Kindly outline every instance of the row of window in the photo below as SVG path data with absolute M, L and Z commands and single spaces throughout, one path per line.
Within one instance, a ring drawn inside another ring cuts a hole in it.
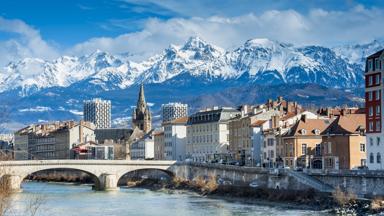
M 384 70 L 384 64 L 381 63 L 383 62 L 379 61 L 381 60 L 377 58 L 375 59 L 369 59 L 368 62 L 368 71 L 379 71 L 380 69 Z
M 380 132 L 381 130 L 381 122 L 380 120 L 376 120 L 375 128 L 374 125 L 374 121 L 371 121 L 371 119 L 368 123 L 368 131 L 371 132 Z
M 376 74 L 374 75 L 370 75 L 366 76 L 368 77 L 368 86 L 377 85 L 381 84 L 380 83 L 380 74 Z
M 368 94 L 368 101 L 373 101 L 373 93 L 375 93 L 375 100 L 378 101 L 380 100 L 381 91 L 379 90 L 375 90 L 377 91 L 370 91 L 366 94 Z
M 380 146 L 381 140 L 381 138 L 380 137 L 376 137 L 376 142 L 377 146 Z M 374 140 L 371 136 L 369 139 L 370 146 L 373 146 L 374 144 Z
M 370 157 L 369 157 L 370 159 L 369 160 L 371 164 L 374 164 L 375 162 L 375 158 L 374 153 L 370 153 Z M 378 153 L 376 155 L 376 163 L 381 164 L 381 155 L 382 154 Z
M 382 115 L 381 114 L 381 107 L 380 105 L 376 105 L 375 108 L 375 112 L 376 116 Z M 374 116 L 374 106 L 369 106 L 368 111 L 370 117 Z
M 216 130 L 217 132 L 218 128 L 218 124 L 213 124 L 215 125 L 209 124 L 204 124 L 202 125 L 194 125 L 189 128 L 189 131 L 198 132 L 206 132 Z M 225 127 L 227 126 L 225 125 L 224 125 Z M 225 130 L 227 129 L 225 128 L 224 128 Z

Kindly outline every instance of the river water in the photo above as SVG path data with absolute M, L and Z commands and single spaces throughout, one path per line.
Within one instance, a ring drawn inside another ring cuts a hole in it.
M 325 213 L 313 211 L 289 209 L 282 207 L 254 204 L 245 204 L 239 201 L 229 201 L 218 199 L 205 198 L 192 193 L 177 193 L 155 192 L 145 189 L 120 188 L 120 191 L 108 192 L 99 192 L 93 191 L 89 185 L 78 185 L 54 183 L 27 182 L 23 184 L 23 192 L 14 195 L 13 205 L 9 215 L 30 215 L 32 207 L 37 206 L 40 202 L 36 215 L 47 216 L 84 216 L 88 215 L 92 216 L 101 215 L 137 215 L 144 216 L 149 215 L 164 216 L 183 215 L 187 216 L 210 215 L 269 215 L 282 215 L 286 216 L 291 215 L 325 215 Z

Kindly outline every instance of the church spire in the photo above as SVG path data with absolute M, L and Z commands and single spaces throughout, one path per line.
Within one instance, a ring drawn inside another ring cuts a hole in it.
M 145 99 L 144 91 L 144 87 L 143 83 L 141 83 L 139 92 L 139 96 L 137 101 L 137 105 L 132 114 L 132 124 L 133 128 L 138 127 L 138 128 L 146 133 L 150 131 L 151 129 L 151 121 L 152 117 L 148 107 L 147 106 Z
M 144 91 L 144 86 L 142 82 L 140 86 L 139 97 L 137 103 L 137 108 L 144 108 L 146 105 Z

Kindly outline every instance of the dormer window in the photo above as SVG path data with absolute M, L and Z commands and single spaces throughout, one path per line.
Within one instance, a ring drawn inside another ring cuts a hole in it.
M 320 130 L 319 129 L 315 129 L 314 132 L 316 135 L 320 135 Z
M 301 133 L 302 135 L 306 135 L 307 133 L 308 132 L 304 129 L 301 129 Z

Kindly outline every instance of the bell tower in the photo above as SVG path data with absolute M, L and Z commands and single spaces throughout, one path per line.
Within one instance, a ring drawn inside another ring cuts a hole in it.
M 151 125 L 152 117 L 148 107 L 145 100 L 144 89 L 144 87 L 143 82 L 140 86 L 140 88 L 139 95 L 136 107 L 133 111 L 132 118 L 132 126 L 133 128 L 137 127 L 141 130 L 147 133 L 152 130 Z

